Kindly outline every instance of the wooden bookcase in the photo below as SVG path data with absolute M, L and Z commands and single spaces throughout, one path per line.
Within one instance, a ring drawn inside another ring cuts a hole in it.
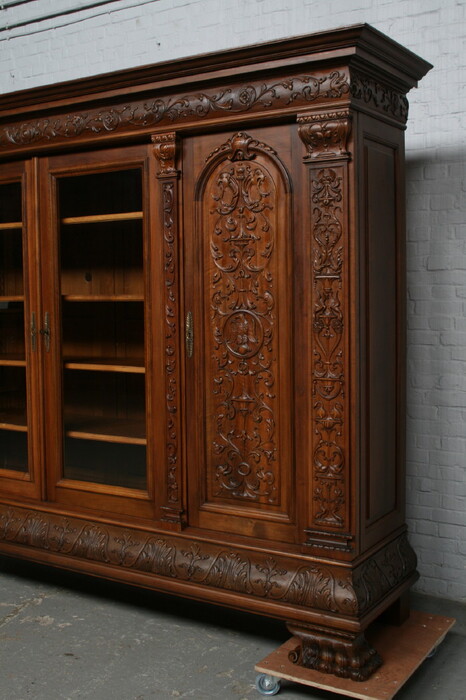
M 130 70 L 0 97 L 0 552 L 283 619 L 303 644 L 294 662 L 361 681 L 382 662 L 363 636 L 367 626 L 384 612 L 401 619 L 406 607 L 406 594 L 418 574 L 404 523 L 404 208 L 403 145 L 408 92 L 431 66 L 367 25 Z

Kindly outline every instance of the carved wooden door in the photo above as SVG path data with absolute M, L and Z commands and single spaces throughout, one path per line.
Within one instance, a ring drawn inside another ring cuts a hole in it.
M 33 185 L 35 174 L 35 161 L 28 161 L 2 165 L 0 177 L 0 488 L 3 493 L 17 497 L 38 498 L 41 493 L 40 471 L 42 459 L 40 436 L 42 415 L 40 408 L 40 367 L 42 352 L 40 340 L 40 309 L 37 291 L 37 223 L 36 218 L 37 204 Z
M 48 498 L 64 504 L 153 518 L 156 501 L 156 474 L 160 468 L 157 422 L 152 420 L 154 402 L 161 405 L 151 377 L 161 357 L 153 342 L 160 317 L 157 304 L 162 275 L 156 275 L 152 242 L 157 237 L 151 228 L 153 220 L 148 182 L 152 160 L 146 146 L 83 154 L 60 155 L 43 160 L 41 183 L 45 205 L 42 215 L 42 253 L 48 267 L 42 278 L 42 296 L 47 337 L 44 359 L 45 446 L 49 466 L 47 489 Z
M 290 182 L 285 162 L 291 152 L 286 130 L 274 129 L 200 137 L 186 141 L 184 146 L 186 263 L 187 267 L 186 298 L 187 324 L 192 326 L 192 352 L 188 342 L 186 363 L 188 436 L 187 475 L 189 490 L 189 521 L 192 525 L 247 535 L 293 540 L 294 505 L 293 501 L 292 378 L 291 347 L 292 340 Z

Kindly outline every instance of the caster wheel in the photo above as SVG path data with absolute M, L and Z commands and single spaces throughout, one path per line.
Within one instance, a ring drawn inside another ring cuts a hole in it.
M 280 680 L 273 676 L 265 674 L 259 674 L 256 678 L 256 690 L 263 695 L 276 695 L 280 690 L 281 684 Z

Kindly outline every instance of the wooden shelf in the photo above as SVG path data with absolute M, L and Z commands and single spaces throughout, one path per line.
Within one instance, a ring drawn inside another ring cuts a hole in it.
M 144 358 L 65 358 L 64 363 L 64 368 L 76 370 L 101 371 L 106 371 L 145 374 Z
M 25 413 L 21 412 L 0 412 L 0 430 L 9 430 L 19 432 L 27 432 L 28 430 Z
M 0 231 L 3 230 L 15 230 L 22 229 L 22 222 L 7 222 L 5 223 L 0 223 Z
M 144 420 L 134 420 L 111 417 L 72 415 L 67 415 L 65 418 L 65 433 L 67 437 L 78 439 L 117 443 L 121 443 L 139 445 L 146 445 L 145 428 Z
M 26 362 L 24 356 L 20 355 L 0 355 L 0 366 L 9 366 L 26 367 Z
M 119 294 L 115 295 L 82 295 L 66 294 L 61 296 L 64 301 L 75 302 L 118 302 L 122 301 L 133 302 L 144 302 L 144 295 L 131 295 L 133 294 L 123 295 Z
M 142 220 L 143 216 L 143 211 L 136 211 L 134 212 L 128 212 L 109 214 L 66 217 L 61 219 L 62 224 L 70 225 L 94 223 L 116 222 L 121 221 Z
M 0 298 L 0 302 L 24 302 L 24 295 L 1 295 Z

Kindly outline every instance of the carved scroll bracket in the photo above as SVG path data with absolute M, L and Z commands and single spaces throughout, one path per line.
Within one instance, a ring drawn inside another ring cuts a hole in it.
M 351 126 L 351 116 L 349 110 L 339 110 L 330 112 L 301 115 L 297 119 L 299 126 L 299 135 L 307 150 L 305 161 L 346 159 L 351 157 L 347 149 Z
M 154 153 L 160 169 L 157 173 L 157 177 L 162 178 L 178 178 L 181 172 L 176 168 L 177 148 L 178 144 L 176 132 L 167 132 L 165 133 L 152 135 L 151 139 L 154 146 Z

